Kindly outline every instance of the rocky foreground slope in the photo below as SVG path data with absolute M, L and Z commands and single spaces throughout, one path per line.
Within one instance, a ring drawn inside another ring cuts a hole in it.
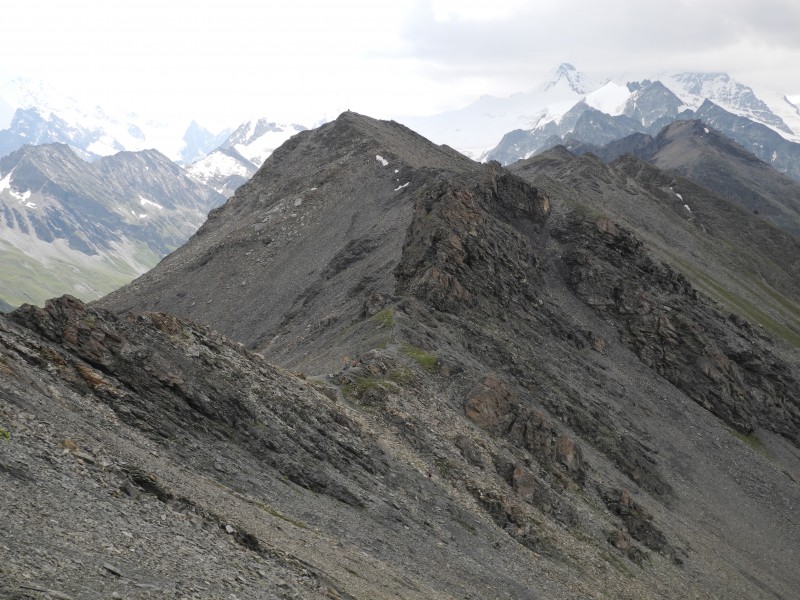
M 791 598 L 800 585 L 795 565 L 798 546 L 800 391 L 797 349 L 715 305 L 672 268 L 660 262 L 626 226 L 553 198 L 496 165 L 476 165 L 446 148 L 437 148 L 403 127 L 347 113 L 334 122 L 291 139 L 186 245 L 128 288 L 91 307 L 67 297 L 0 317 L 1 506 L 17 518 L 0 521 L 0 591 L 8 597 L 119 597 L 540 598 Z M 266 357 L 213 332 L 198 321 L 208 322 Z M 169 309 L 185 316 L 143 311 Z

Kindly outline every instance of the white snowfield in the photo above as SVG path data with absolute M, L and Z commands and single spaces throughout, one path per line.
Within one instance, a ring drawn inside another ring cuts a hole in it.
M 223 175 L 240 175 L 244 177 L 249 176 L 249 171 L 248 166 L 228 155 L 222 152 L 215 151 L 203 158 L 190 165 L 186 170 L 193 176 L 201 181 L 206 182 L 213 178 Z
M 31 196 L 31 191 L 29 190 L 22 192 L 15 190 L 12 186 L 11 180 L 13 172 L 13 169 L 0 181 L 0 194 L 6 190 L 12 198 L 18 200 L 19 204 L 23 205 L 29 208 L 36 208 L 36 204 L 28 201 Z
M 255 118 L 243 123 L 228 139 L 222 147 L 230 147 L 258 167 L 279 147 L 291 137 L 307 128 L 302 125 L 271 122 L 266 118 Z

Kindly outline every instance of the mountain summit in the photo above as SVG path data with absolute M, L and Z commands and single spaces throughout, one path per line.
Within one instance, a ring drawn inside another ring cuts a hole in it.
M 576 94 L 585 95 L 600 87 L 597 83 L 589 79 L 587 75 L 579 71 L 571 63 L 562 63 L 553 70 L 550 79 L 541 87 L 545 92 L 559 86 L 564 86 Z

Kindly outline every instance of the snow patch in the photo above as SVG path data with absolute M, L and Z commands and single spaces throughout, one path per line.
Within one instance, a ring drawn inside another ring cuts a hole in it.
M 683 207 L 686 211 L 691 212 L 692 212 L 688 204 L 684 204 Z
M 21 204 L 25 205 L 33 209 L 36 205 L 32 203 L 28 202 L 28 200 L 31 196 L 31 191 L 27 190 L 21 193 L 11 187 L 11 177 L 13 172 L 13 168 L 0 182 L 0 193 L 8 189 L 9 194 Z
M 141 206 L 151 206 L 156 208 L 160 210 L 163 210 L 163 206 L 140 195 L 139 198 Z M 147 215 L 145 215 L 143 213 L 142 217 Z
M 610 81 L 603 86 L 587 95 L 585 99 L 587 105 L 607 114 L 614 116 L 621 115 L 631 94 L 626 85 L 620 85 Z
M 384 167 L 388 166 L 388 160 L 387 160 L 380 155 L 376 155 L 376 160 L 381 163 Z
M 683 200 L 683 198 L 681 194 L 676 192 L 676 196 L 681 200 Z
M 394 189 L 395 192 L 400 190 L 408 186 L 410 182 L 406 182 L 406 183 L 401 185 Z
M 704 132 L 707 134 L 711 133 L 710 132 L 708 128 L 704 127 Z

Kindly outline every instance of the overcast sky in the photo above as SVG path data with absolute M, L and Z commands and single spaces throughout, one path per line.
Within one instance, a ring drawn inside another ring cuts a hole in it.
M 727 72 L 748 85 L 763 85 L 790 95 L 800 95 L 800 3 L 796 0 L 426 0 L 252 1 L 105 0 L 28 0 L 5 3 L 0 12 L 4 24 L 0 37 L 0 82 L 14 76 L 39 77 L 87 102 L 170 118 L 194 118 L 212 129 L 233 125 L 253 115 L 309 123 L 349 108 L 376 117 L 433 113 L 462 106 L 484 94 L 503 96 L 533 88 L 560 62 L 570 62 L 596 80 L 690 70 Z

